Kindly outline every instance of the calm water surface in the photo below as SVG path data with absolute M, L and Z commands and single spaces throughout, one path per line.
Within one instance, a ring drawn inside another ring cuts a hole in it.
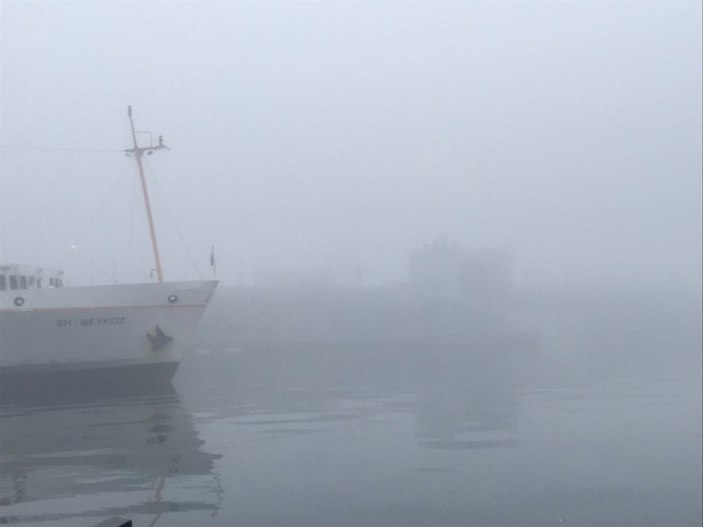
M 342 387 L 320 383 L 257 382 L 221 372 L 216 379 L 179 379 L 175 392 L 163 396 L 35 406 L 8 404 L 0 412 L 0 524 L 91 526 L 112 515 L 128 517 L 138 526 L 167 525 L 366 525 L 466 525 L 695 526 L 701 524 L 701 378 L 634 378 L 555 383 L 548 379 L 516 382 L 511 376 L 475 375 L 471 378 L 454 375 L 389 387 L 378 383 Z

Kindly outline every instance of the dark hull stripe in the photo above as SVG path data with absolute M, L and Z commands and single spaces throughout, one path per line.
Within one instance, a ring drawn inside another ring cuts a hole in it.
M 30 371 L 0 371 L 0 401 L 30 400 L 37 401 L 59 399 L 79 399 L 100 396 L 131 395 L 139 395 L 163 392 L 171 388 L 171 381 L 178 367 L 179 362 L 160 362 L 158 363 L 138 364 L 104 367 L 95 367 L 76 370 L 43 368 Z

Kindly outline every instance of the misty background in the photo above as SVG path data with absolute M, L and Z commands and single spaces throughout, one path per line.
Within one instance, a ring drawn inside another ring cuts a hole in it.
M 408 252 L 442 235 L 466 247 L 505 247 L 512 252 L 516 281 L 534 284 L 626 284 L 647 289 L 701 290 L 701 8 L 699 2 L 154 2 L 2 2 L 1 72 L 2 168 L 0 179 L 0 256 L 2 260 L 62 266 L 73 284 L 144 280 L 152 264 L 134 163 L 118 151 L 131 146 L 125 107 L 133 105 L 137 128 L 162 135 L 170 150 L 146 159 L 166 279 L 208 276 L 210 245 L 215 245 L 218 275 L 225 285 L 249 285 L 262 270 L 325 269 L 341 280 L 370 285 L 405 280 Z

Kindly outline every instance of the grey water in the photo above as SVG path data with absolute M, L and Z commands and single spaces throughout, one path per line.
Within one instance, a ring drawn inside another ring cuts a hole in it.
M 172 392 L 163 395 L 34 405 L 5 405 L 0 412 L 0 524 L 91 526 L 115 514 L 132 520 L 136 526 L 315 525 L 465 525 L 694 526 L 701 522 L 701 386 L 699 373 L 620 377 L 586 376 L 558 379 L 544 370 L 489 363 L 461 369 L 453 362 L 389 382 L 385 373 L 367 376 L 363 382 L 345 382 L 326 368 L 318 377 L 300 374 L 289 366 L 273 375 L 262 375 L 236 353 L 224 358 L 194 353 L 182 366 Z

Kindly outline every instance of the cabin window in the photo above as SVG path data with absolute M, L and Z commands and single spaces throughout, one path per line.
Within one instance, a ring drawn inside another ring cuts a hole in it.
M 43 279 L 39 278 L 37 280 L 37 288 L 40 289 L 41 289 L 42 285 L 42 280 Z
M 30 288 L 34 286 L 36 279 L 36 277 L 32 275 L 28 277 L 28 285 Z
M 62 279 L 57 279 L 57 287 L 61 288 L 63 287 L 63 283 Z
M 5 275 L 0 275 L 0 291 L 3 291 L 7 289 L 7 283 Z
M 26 275 L 20 275 L 19 278 L 19 288 L 25 290 L 23 289 L 27 289 L 27 279 Z
M 18 283 L 17 276 L 15 275 L 9 275 L 9 279 L 10 289 L 13 290 L 17 290 L 18 288 Z

